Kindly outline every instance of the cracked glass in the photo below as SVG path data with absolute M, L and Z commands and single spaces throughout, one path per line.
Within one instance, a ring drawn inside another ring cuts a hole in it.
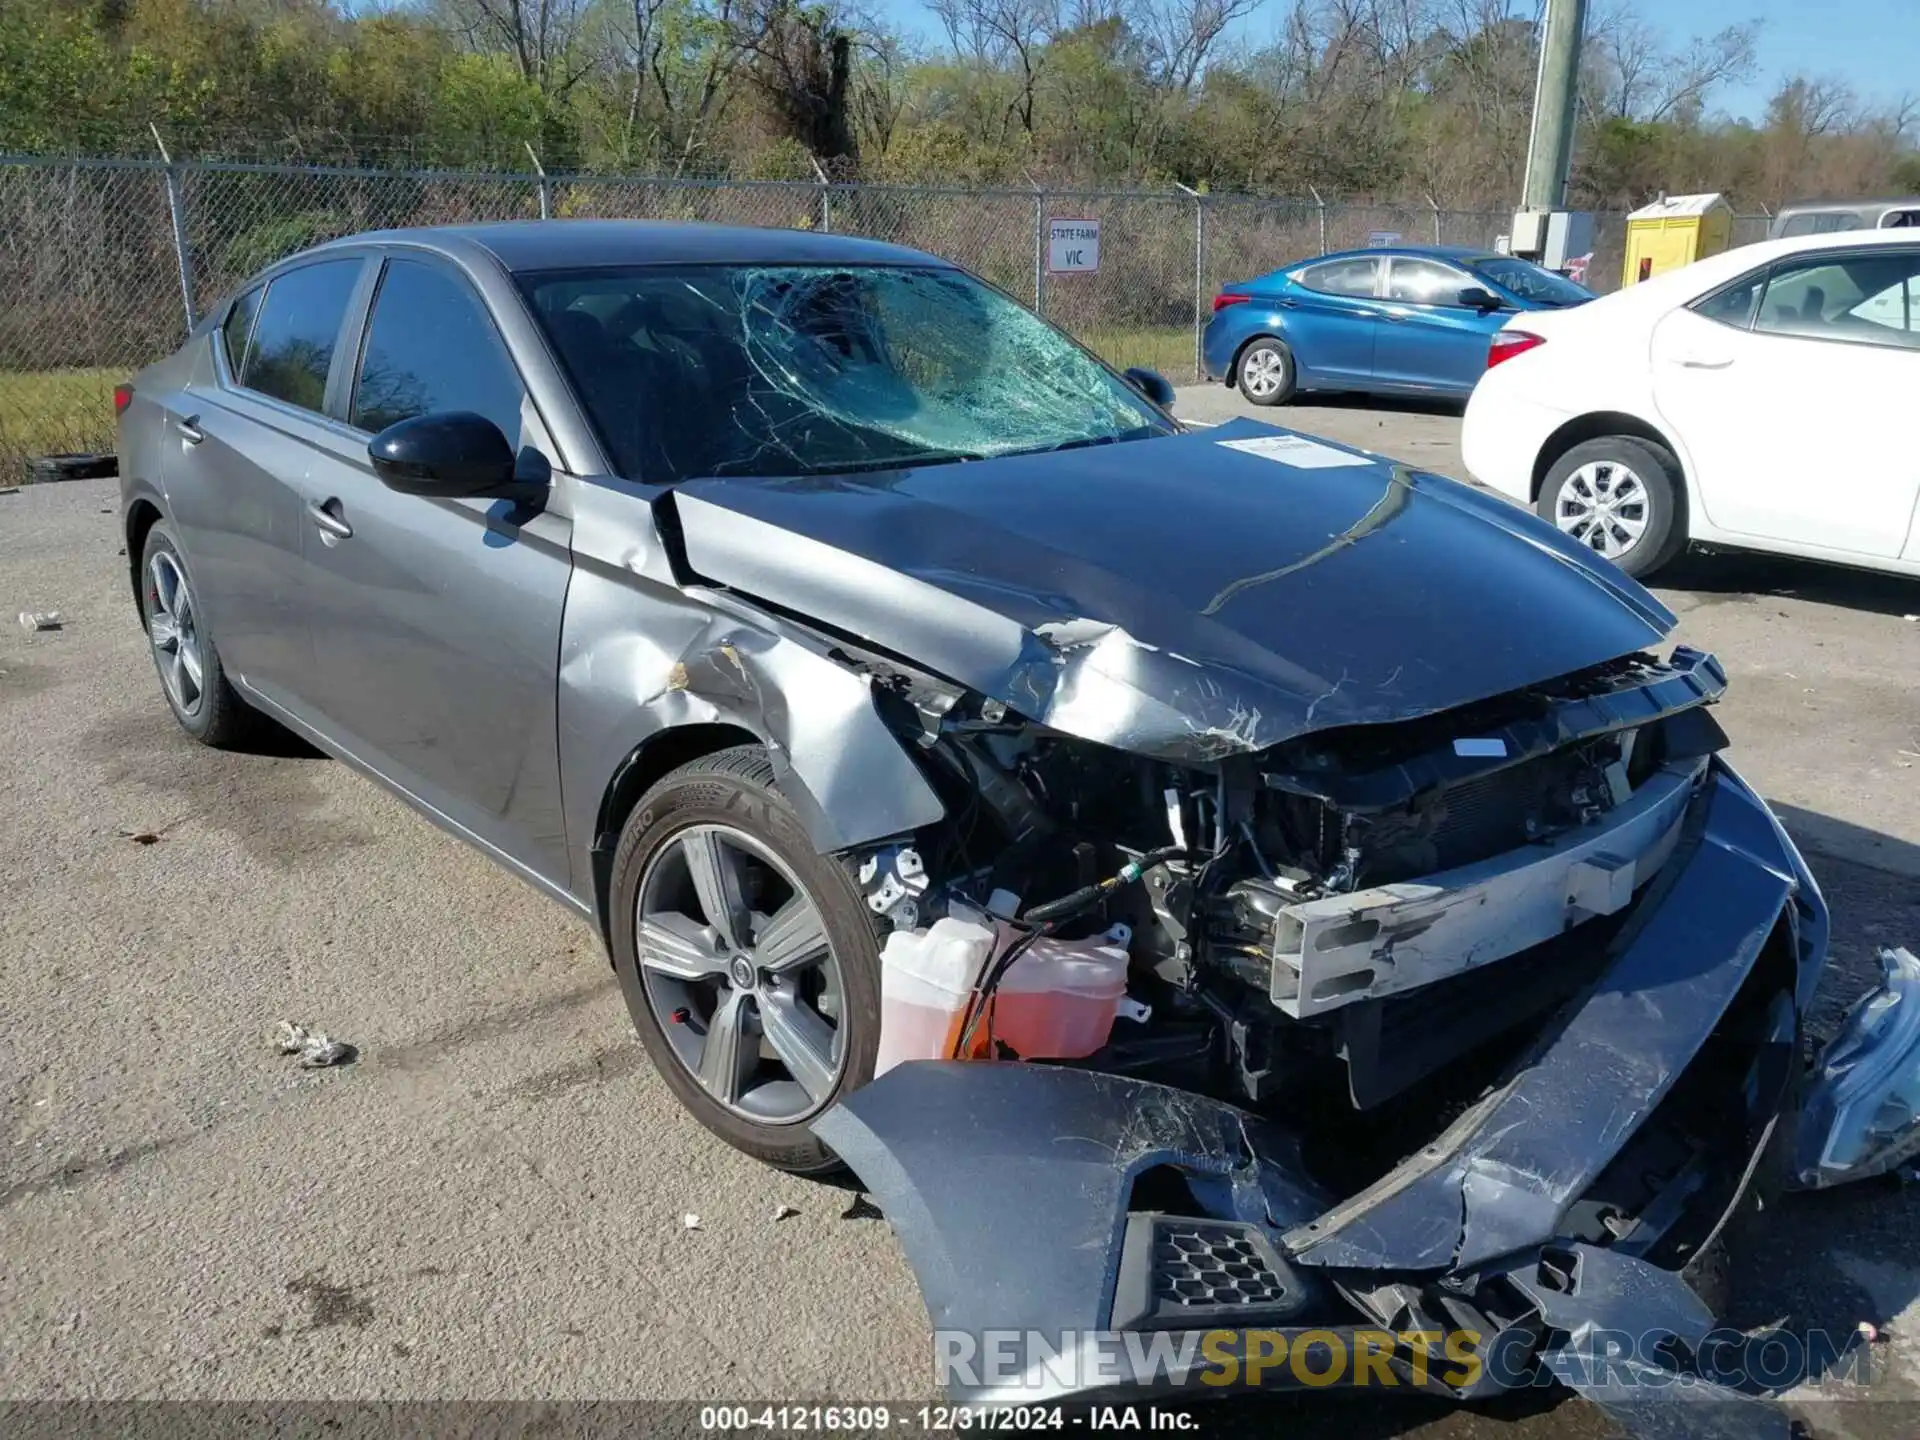
M 656 483 L 715 476 L 792 476 L 903 468 L 1138 439 L 1174 431 L 1174 423 L 1076 343 L 1014 301 L 960 271 L 928 266 L 681 266 L 524 276 L 525 292 L 621 473 Z

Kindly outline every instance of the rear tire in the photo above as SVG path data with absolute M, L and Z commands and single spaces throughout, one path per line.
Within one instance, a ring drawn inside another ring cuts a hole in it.
M 234 746 L 251 734 L 257 716 L 239 697 L 227 679 L 216 646 L 200 625 L 194 592 L 184 559 L 169 524 L 161 519 L 149 528 L 141 554 L 140 611 L 165 699 L 183 731 L 202 743 L 219 749 Z
M 1280 340 L 1268 337 L 1255 340 L 1243 350 L 1236 365 L 1236 382 L 1243 396 L 1252 404 L 1264 407 L 1278 406 L 1287 402 L 1296 391 L 1297 371 L 1290 349 Z
M 1683 476 L 1677 460 L 1664 446 L 1632 436 L 1606 436 L 1574 446 L 1559 458 L 1545 475 L 1536 504 L 1537 513 L 1566 535 L 1637 579 L 1649 578 L 1687 547 Z
M 809 1123 L 872 1078 L 880 1027 L 880 938 L 889 925 L 872 913 L 847 866 L 815 850 L 793 808 L 781 794 L 766 750 L 745 745 L 706 756 L 676 769 L 648 791 L 627 820 L 614 857 L 610 887 L 610 951 L 633 1023 L 658 1072 L 693 1116 L 732 1147 L 775 1168 L 801 1175 L 831 1174 L 842 1162 L 812 1133 Z M 819 956 L 803 964 L 783 958 L 777 923 L 802 901 L 812 912 L 784 931 L 814 938 L 785 946 L 785 954 Z M 740 920 L 730 927 L 715 924 L 708 897 L 723 892 L 737 897 Z M 639 942 L 642 909 L 652 938 L 643 955 Z M 730 1034 L 733 1038 L 715 1060 L 707 1047 Z

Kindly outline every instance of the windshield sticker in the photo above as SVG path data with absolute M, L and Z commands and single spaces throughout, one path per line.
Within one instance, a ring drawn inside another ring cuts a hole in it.
M 1287 435 L 1215 442 L 1221 446 L 1300 469 L 1311 469 L 1370 466 L 1378 462 L 1370 458 L 1334 448 L 1300 436 Z

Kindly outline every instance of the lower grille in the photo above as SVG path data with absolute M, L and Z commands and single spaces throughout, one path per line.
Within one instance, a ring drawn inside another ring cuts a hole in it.
M 1157 1214 L 1129 1215 L 1111 1323 L 1114 1329 L 1194 1328 L 1217 1324 L 1282 1323 L 1305 1307 L 1309 1290 L 1305 1282 L 1283 1259 L 1260 1227 L 1247 1223 Z

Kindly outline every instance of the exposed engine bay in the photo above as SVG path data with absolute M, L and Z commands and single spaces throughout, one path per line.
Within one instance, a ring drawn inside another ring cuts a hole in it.
M 1318 732 L 1257 756 L 1229 756 L 1210 767 L 1182 766 L 1106 749 L 893 670 L 883 684 L 953 819 L 916 842 L 868 852 L 860 873 L 871 907 L 899 929 L 921 930 L 952 909 L 996 915 L 1022 933 L 1101 938 L 1122 924 L 1131 937 L 1130 1012 L 1091 1067 L 1177 1082 L 1243 1105 L 1297 1107 L 1304 1096 L 1333 1100 L 1335 1113 L 1371 1110 L 1564 999 L 1592 970 L 1570 953 L 1519 982 L 1487 969 L 1565 936 L 1575 950 L 1604 951 L 1607 927 L 1672 853 L 1687 801 L 1725 736 L 1705 708 L 1725 686 L 1713 659 L 1682 648 L 1667 663 L 1637 655 L 1468 708 L 1394 726 Z M 986 1053 L 1024 1059 L 1000 1044 Z

